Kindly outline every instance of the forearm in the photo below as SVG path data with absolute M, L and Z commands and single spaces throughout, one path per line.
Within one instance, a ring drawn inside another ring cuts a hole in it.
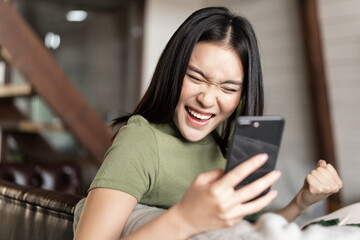
M 298 194 L 287 206 L 275 212 L 278 214 L 282 216 L 289 222 L 291 222 L 301 215 L 307 208 L 308 207 L 303 206 L 302 207 L 300 203 L 299 205 Z
M 137 199 L 126 193 L 112 189 L 100 188 L 96 188 L 91 190 L 81 211 L 81 216 L 78 223 L 74 239 L 78 240 L 87 239 L 85 240 L 98 239 L 120 239 L 121 234 L 137 203 Z M 127 235 L 122 239 L 134 240 L 153 239 L 160 240 L 164 239 L 175 240 L 186 239 L 198 232 L 185 218 L 181 210 L 176 205 L 144 224 L 138 221 L 130 222 L 131 226 L 133 232 L 129 234 L 127 229 Z
M 332 194 L 338 192 L 342 188 L 343 184 L 335 169 L 331 164 L 327 164 L 324 160 L 318 160 L 317 168 L 307 175 L 304 184 L 302 188 L 292 201 L 284 208 L 276 212 L 281 215 L 289 221 L 289 222 L 294 220 L 306 210 L 309 206 L 326 198 Z
M 197 232 L 182 218 L 182 213 L 178 210 L 177 204 L 175 206 L 166 211 L 162 214 L 145 224 L 137 230 L 121 239 L 128 240 L 148 239 L 150 240 L 154 239 L 159 240 L 182 240 L 187 239 L 191 236 Z

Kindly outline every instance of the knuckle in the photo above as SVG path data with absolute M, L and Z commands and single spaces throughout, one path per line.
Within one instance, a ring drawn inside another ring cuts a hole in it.
M 209 187 L 208 192 L 209 196 L 213 198 L 214 199 L 219 199 L 221 195 L 221 192 L 219 188 L 213 185 Z
M 322 192 L 327 193 L 333 192 L 334 190 L 335 189 L 331 186 L 324 186 L 322 190 Z
M 205 183 L 207 179 L 206 173 L 201 173 L 195 177 L 194 183 L 198 185 L 201 185 Z
M 309 173 L 306 177 L 306 181 L 309 182 L 311 178 L 311 175 Z
M 194 180 L 194 183 L 198 183 L 202 181 L 203 177 L 203 176 L 202 172 L 201 174 L 197 175 Z
M 319 193 L 321 191 L 319 189 L 312 187 L 310 187 L 309 190 L 311 194 L 315 195 Z
M 235 223 L 235 221 L 226 214 L 222 214 L 221 216 L 220 214 L 220 218 L 219 216 L 221 223 L 222 221 L 222 225 L 225 227 L 230 227 L 234 225 Z
M 227 208 L 225 204 L 221 201 L 217 201 L 214 206 L 215 210 L 219 215 L 220 216 L 225 219 L 227 216 Z
M 227 215 L 226 216 L 227 209 L 226 205 L 221 202 L 217 202 L 215 207 L 216 207 L 217 210 L 221 215 L 226 217 Z
M 224 223 L 228 221 L 228 217 L 226 213 L 225 212 L 220 214 L 219 213 L 219 218 L 221 222 L 225 222 Z
M 339 186 L 335 185 L 332 190 L 332 191 L 336 193 L 337 191 L 338 193 L 340 189 Z
M 235 225 L 235 221 L 228 219 L 225 221 L 224 220 L 225 227 L 233 227 L 231 226 Z

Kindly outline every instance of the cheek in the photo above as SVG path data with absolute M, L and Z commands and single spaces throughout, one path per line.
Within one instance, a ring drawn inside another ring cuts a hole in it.
M 228 117 L 229 116 L 234 112 L 238 105 L 240 100 L 240 94 L 236 94 L 238 95 L 231 96 L 227 96 L 223 97 L 221 102 L 219 103 L 222 113 Z
M 184 79 L 181 90 L 180 95 L 175 111 L 175 118 L 179 113 L 180 110 L 181 112 L 183 108 L 186 104 L 186 102 L 190 97 L 192 93 L 191 90 L 191 86 L 189 86 L 189 85 L 185 79 Z
M 186 98 L 187 93 L 189 88 L 187 83 L 186 83 L 185 79 L 184 79 L 181 90 L 179 101 L 180 101 Z
M 180 104 L 181 106 L 186 98 L 186 96 L 185 96 L 187 91 L 186 90 L 187 87 L 186 87 L 184 83 L 183 83 L 180 94 L 176 108 L 178 110 L 180 106 Z
M 197 86 L 189 82 L 188 80 L 184 79 L 182 86 L 180 95 L 179 102 L 182 102 L 193 96 L 195 96 L 199 90 Z

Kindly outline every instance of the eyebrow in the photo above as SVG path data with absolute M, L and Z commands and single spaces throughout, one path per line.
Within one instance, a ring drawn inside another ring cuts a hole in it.
M 208 79 L 208 77 L 204 74 L 206 73 L 204 73 L 200 70 L 190 65 L 188 65 L 188 67 L 190 70 L 195 72 L 201 75 L 203 78 Z
M 193 66 L 189 65 L 188 64 L 188 69 L 195 72 L 199 74 L 208 81 L 209 77 L 204 73 L 200 70 Z M 241 86 L 243 83 L 242 81 L 236 80 L 227 80 L 221 83 L 222 84 L 232 84 Z

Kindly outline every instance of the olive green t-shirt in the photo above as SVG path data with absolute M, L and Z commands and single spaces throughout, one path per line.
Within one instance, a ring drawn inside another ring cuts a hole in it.
M 176 127 L 172 124 L 151 124 L 146 119 L 139 115 L 135 115 L 129 119 L 128 123 L 120 129 L 112 145 L 106 153 L 104 161 L 90 187 L 90 190 L 97 187 L 111 188 L 125 192 L 135 197 L 139 203 L 147 205 L 165 208 L 170 207 L 179 201 L 196 176 L 200 173 L 211 170 L 225 167 L 226 160 L 222 155 L 220 149 L 211 135 L 209 135 L 200 141 L 196 142 L 190 142 L 184 139 Z

